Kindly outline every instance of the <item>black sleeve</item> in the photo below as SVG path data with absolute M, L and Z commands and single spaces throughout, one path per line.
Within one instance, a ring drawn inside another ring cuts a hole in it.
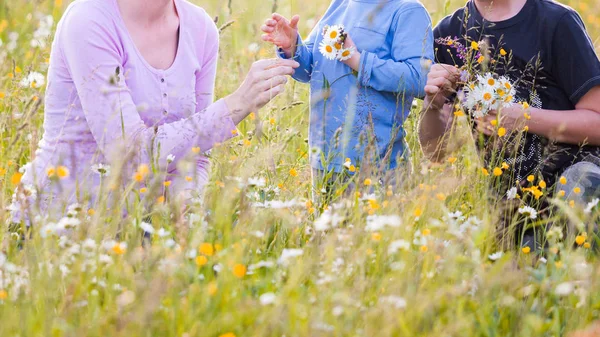
M 570 11 L 560 19 L 557 25 L 552 42 L 552 71 L 553 75 L 557 80 L 558 85 L 567 93 L 571 102 L 576 105 L 583 96 L 596 86 L 600 85 L 600 62 L 594 48 L 592 41 L 587 33 L 583 22 L 580 16 L 574 11 Z
M 448 56 L 448 47 L 446 44 L 440 43 L 440 39 L 448 38 L 450 36 L 446 36 L 444 32 L 447 31 L 446 26 L 448 26 L 448 22 L 447 18 L 441 21 L 433 30 L 434 38 L 434 43 L 435 63 L 447 64 L 451 64 L 453 62 L 448 62 L 449 57 Z

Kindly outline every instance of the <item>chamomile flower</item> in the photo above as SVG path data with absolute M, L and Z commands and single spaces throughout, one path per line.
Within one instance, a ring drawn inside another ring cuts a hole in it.
M 488 259 L 492 261 L 496 261 L 500 259 L 503 255 L 503 253 L 504 252 L 501 251 L 488 255 Z
M 506 196 L 508 200 L 512 200 L 516 198 L 517 194 L 517 189 L 516 187 L 512 187 L 512 188 L 508 190 Z
M 351 48 L 344 48 L 339 51 L 338 58 L 339 61 L 345 61 L 349 59 L 354 55 L 355 49 L 354 47 L 349 47 Z
M 332 43 L 336 42 L 342 37 L 344 30 L 344 26 L 342 25 L 333 25 L 331 26 L 327 26 L 325 27 L 323 37 L 324 37 L 324 41 L 328 43 Z
M 99 163 L 100 164 L 96 164 L 91 167 L 92 171 L 96 173 L 101 176 L 106 176 L 110 175 L 110 165 Z
M 524 215 L 533 220 L 536 219 L 538 214 L 536 210 L 533 208 L 529 206 L 524 206 L 520 208 L 519 208 L 518 212 L 523 215 Z
M 28 88 L 40 88 L 44 85 L 45 81 L 45 77 L 43 74 L 36 72 L 30 72 L 26 77 L 22 79 L 20 83 L 21 87 Z
M 335 60 L 337 57 L 338 53 L 334 46 L 334 44 L 325 40 L 323 40 L 319 46 L 319 50 L 324 57 L 329 60 Z

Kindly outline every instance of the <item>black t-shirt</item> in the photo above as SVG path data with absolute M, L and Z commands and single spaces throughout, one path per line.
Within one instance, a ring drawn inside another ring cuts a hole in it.
M 517 92 L 516 102 L 526 101 L 534 108 L 553 110 L 573 110 L 580 99 L 594 87 L 600 85 L 600 64 L 592 42 L 579 15 L 573 9 L 550 0 L 528 0 L 523 9 L 514 17 L 505 21 L 493 23 L 485 20 L 479 12 L 472 0 L 465 6 L 442 20 L 434 30 L 436 55 L 436 63 L 464 65 L 456 50 L 440 40 L 449 38 L 459 42 L 464 46 L 470 46 L 470 41 L 486 40 L 492 53 L 499 54 L 501 47 L 505 53 L 505 64 L 490 65 L 498 75 L 507 75 L 516 84 Z M 557 143 L 531 133 L 525 133 L 525 136 L 509 138 L 514 151 L 506 151 L 502 155 L 514 170 L 513 178 L 522 181 L 528 174 L 541 173 L 548 183 L 553 183 L 558 175 L 575 162 L 583 160 L 589 155 L 600 156 L 600 147 Z

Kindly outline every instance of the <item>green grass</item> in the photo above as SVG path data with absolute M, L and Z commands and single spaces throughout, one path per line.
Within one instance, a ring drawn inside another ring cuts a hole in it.
M 359 193 L 338 201 L 345 206 L 334 211 L 343 220 L 337 227 L 324 232 L 314 231 L 315 216 L 323 205 L 311 204 L 310 170 L 307 158 L 308 86 L 291 82 L 286 93 L 239 126 L 240 136 L 220 146 L 212 154 L 213 169 L 204 202 L 182 216 L 175 205 L 158 205 L 152 212 L 155 229 L 164 228 L 172 234 L 164 239 L 155 234 L 151 247 L 141 248 L 141 232 L 133 223 L 142 219 L 142 205 L 130 205 L 130 217 L 123 219 L 100 207 L 88 219 L 83 209 L 80 226 L 64 240 L 53 236 L 43 238 L 35 227 L 33 238 L 18 249 L 18 237 L 0 230 L 1 249 L 8 262 L 0 262 L 0 336 L 218 336 L 230 333 L 239 336 L 561 336 L 590 324 L 600 316 L 600 263 L 588 248 L 573 248 L 576 232 L 551 242 L 546 262 L 516 249 L 508 250 L 497 262 L 487 257 L 499 250 L 494 230 L 500 211 L 487 195 L 488 177 L 481 175 L 481 166 L 467 135 L 456 140 L 455 162 L 434 165 L 424 160 L 416 140 L 417 109 L 406 124 L 415 172 L 402 190 L 389 191 L 385 186 L 363 186 L 364 176 L 359 178 Z M 14 187 L 10 179 L 29 159 L 41 137 L 43 116 L 42 90 L 20 88 L 18 83 L 30 70 L 46 73 L 49 48 L 31 48 L 29 42 L 41 15 L 53 15 L 57 22 L 66 5 L 48 1 L 13 0 L 0 4 L 0 53 L 8 48 L 10 32 L 19 32 L 17 45 L 0 64 L 0 223 L 4 223 Z M 307 20 L 317 20 L 327 7 L 328 1 L 283 1 L 245 0 L 223 1 L 195 1 L 219 19 L 219 26 L 231 24 L 223 29 L 217 97 L 232 92 L 254 60 L 273 56 L 273 48 L 260 42 L 259 27 L 275 6 L 283 14 L 301 13 L 303 35 L 308 34 Z M 591 0 L 565 2 L 580 10 L 596 43 L 600 48 L 600 5 Z M 435 23 L 461 1 L 425 0 Z M 366 230 L 371 216 L 394 215 L 401 224 L 372 231 Z M 572 222 L 590 225 L 594 221 L 578 209 L 560 204 Z M 255 203 L 268 200 L 297 200 L 297 206 L 280 209 L 256 207 Z M 265 178 L 264 188 L 238 183 L 254 177 Z M 302 255 L 283 260 L 284 249 L 302 249 Z M 109 242 L 107 248 L 99 246 L 118 237 L 128 245 L 122 249 Z M 274 303 L 261 304 L 261 295 L 273 293 Z M 371 201 L 362 200 L 369 190 L 377 192 Z M 448 214 L 461 211 L 466 219 L 454 219 Z M 271 266 L 250 270 L 263 260 Z M 254 131 L 260 123 L 263 133 L 259 138 Z M 252 53 L 254 42 L 261 50 Z

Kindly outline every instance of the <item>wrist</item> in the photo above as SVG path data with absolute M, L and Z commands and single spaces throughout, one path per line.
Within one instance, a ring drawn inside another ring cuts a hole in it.
M 291 58 L 295 55 L 298 43 L 298 36 L 297 34 L 295 39 L 293 38 L 290 40 L 292 41 L 289 46 L 285 47 L 280 47 L 286 58 Z
M 249 112 L 243 103 L 243 101 L 240 96 L 240 95 L 237 91 L 223 99 L 229 111 L 231 118 L 236 125 L 242 121 L 249 113 Z
M 342 62 L 351 68 L 356 71 L 359 71 L 361 58 L 361 53 L 357 51 L 355 51 L 351 58 L 348 59 Z

